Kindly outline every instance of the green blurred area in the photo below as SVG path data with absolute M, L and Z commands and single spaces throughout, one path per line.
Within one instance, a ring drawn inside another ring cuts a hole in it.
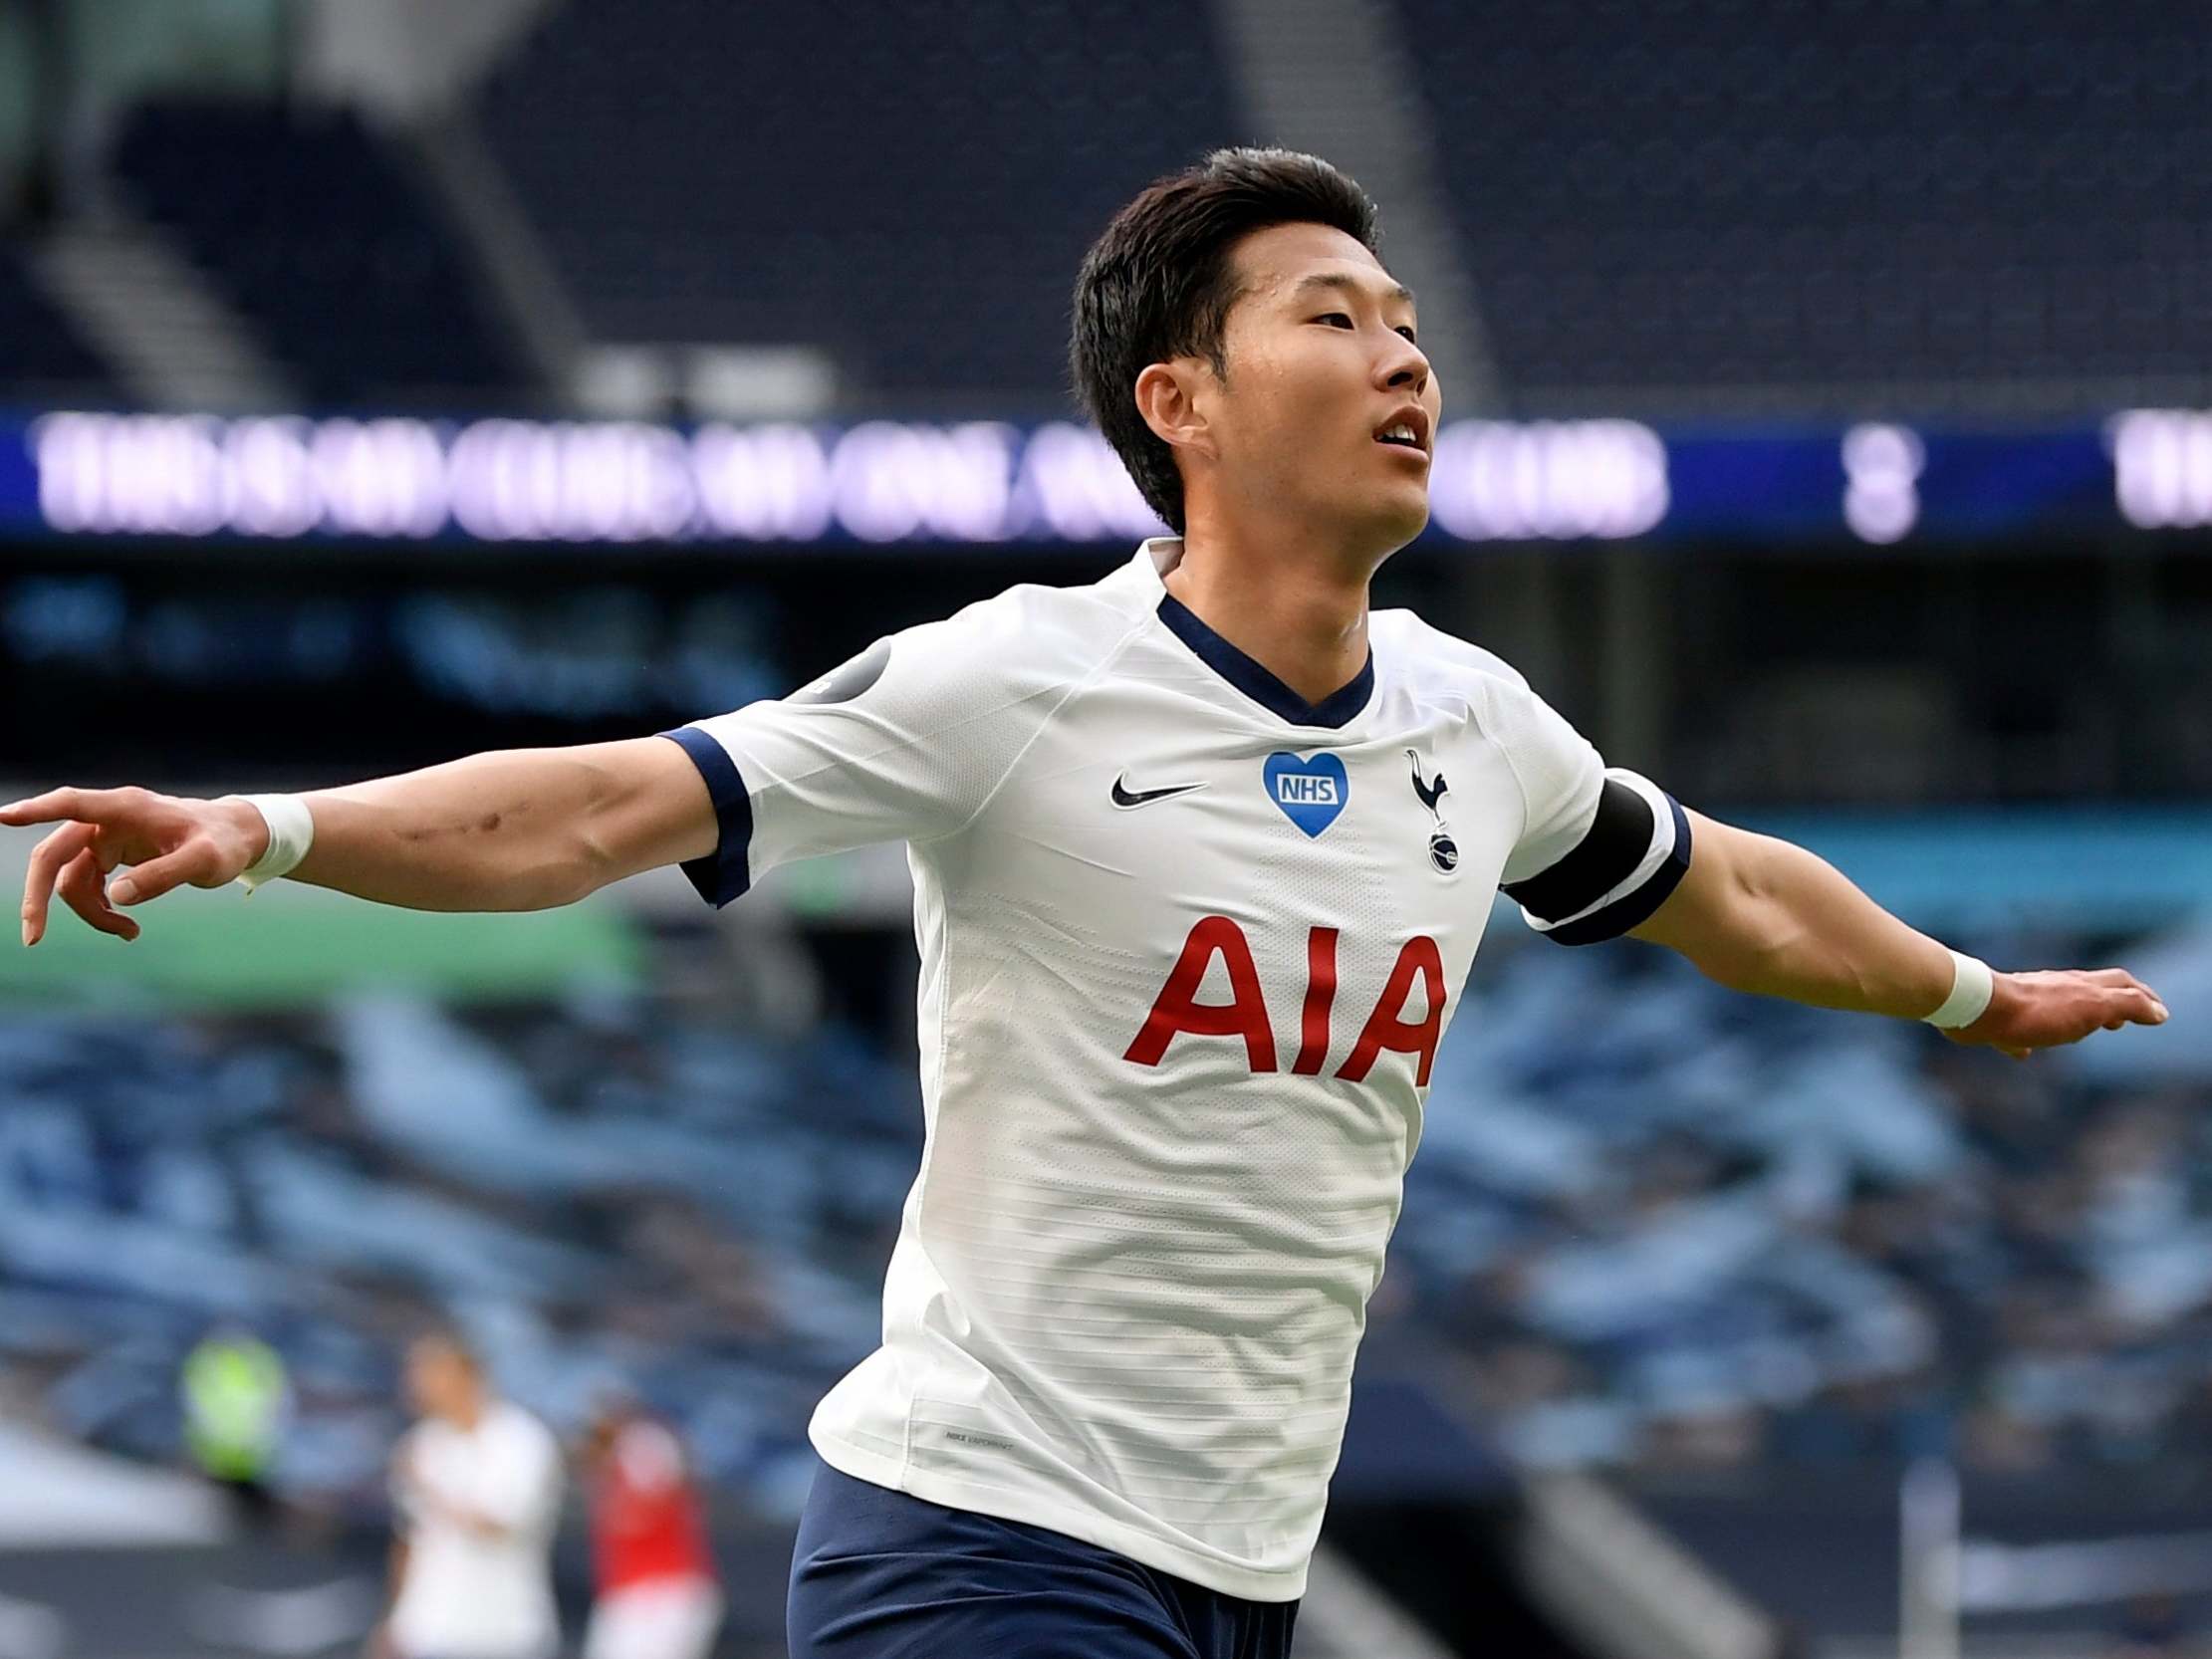
M 392 909 L 286 883 L 246 897 L 239 888 L 172 893 L 140 912 L 142 936 L 128 944 L 91 930 L 57 904 L 46 938 L 34 949 L 0 945 L 0 1004 L 185 1004 L 196 1006 L 279 1008 L 312 1004 L 340 991 L 396 987 L 462 999 L 504 999 L 551 993 L 582 979 L 623 983 L 641 973 L 644 940 L 619 903 L 596 902 L 525 914 L 453 915 Z

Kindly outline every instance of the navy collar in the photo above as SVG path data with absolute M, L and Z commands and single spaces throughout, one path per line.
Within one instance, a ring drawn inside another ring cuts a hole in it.
M 1293 725 L 1342 729 L 1367 705 L 1374 682 L 1372 649 L 1355 678 L 1318 703 L 1310 703 L 1259 662 L 1217 633 L 1171 593 L 1162 596 L 1157 613 L 1161 621 L 1203 661 L 1237 690 Z

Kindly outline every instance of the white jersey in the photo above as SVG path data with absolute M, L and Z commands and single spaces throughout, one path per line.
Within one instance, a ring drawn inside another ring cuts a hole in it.
M 403 1521 L 407 1553 L 389 1624 L 393 1643 L 404 1659 L 546 1659 L 558 1649 L 559 1627 L 551 1580 L 550 1553 L 559 1518 L 563 1478 L 560 1449 L 550 1430 L 520 1407 L 496 1401 L 470 1431 L 433 1418 L 417 1425 L 403 1438 L 394 1459 L 394 1497 Z M 495 1537 L 470 1524 L 471 1516 L 497 1525 Z
M 801 692 L 674 731 L 705 777 L 721 820 L 720 849 L 685 869 L 716 903 L 781 862 L 882 839 L 906 839 L 914 878 L 925 1147 L 886 1277 L 882 1343 L 822 1401 L 810 1434 L 823 1459 L 846 1474 L 942 1504 L 1049 1528 L 1229 1595 L 1274 1602 L 1300 1596 L 1346 1421 L 1352 1362 L 1418 1136 L 1431 1063 L 1502 883 L 1512 882 L 1540 925 L 1571 941 L 1624 932 L 1664 898 L 1688 856 L 1680 810 L 1641 780 L 1605 773 L 1596 751 L 1498 659 L 1396 610 L 1372 614 L 1367 669 L 1324 703 L 1311 706 L 1165 592 L 1181 545 L 1164 539 L 1090 588 L 1025 587 L 887 639 Z

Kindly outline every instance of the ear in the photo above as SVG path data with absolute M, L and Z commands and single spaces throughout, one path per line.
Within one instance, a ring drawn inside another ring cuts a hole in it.
M 1149 364 L 1140 373 L 1134 385 L 1134 399 L 1138 412 L 1152 432 L 1170 447 L 1209 456 L 1214 453 L 1210 426 L 1197 398 L 1198 365 L 1187 359 Z

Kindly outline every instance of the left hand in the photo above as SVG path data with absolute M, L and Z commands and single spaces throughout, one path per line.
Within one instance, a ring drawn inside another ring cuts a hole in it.
M 1996 973 L 1993 998 L 1986 1012 L 1972 1024 L 1943 1034 L 1961 1045 L 1992 1047 L 2016 1059 L 2025 1059 L 2037 1050 L 2077 1043 L 2098 1029 L 2115 1030 L 2130 1024 L 2154 1026 L 2165 1023 L 2169 1013 L 2158 995 L 2122 969 Z

